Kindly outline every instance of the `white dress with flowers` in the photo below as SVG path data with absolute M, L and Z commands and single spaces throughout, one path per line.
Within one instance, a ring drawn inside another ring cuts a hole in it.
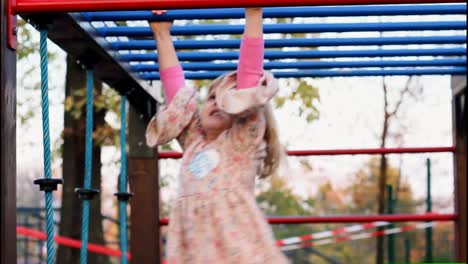
M 152 145 L 164 144 L 176 137 L 184 151 L 180 174 L 178 196 L 171 209 L 166 259 L 169 264 L 217 264 L 221 263 L 232 264 L 280 264 L 288 262 L 276 244 L 270 228 L 256 202 L 254 192 L 254 182 L 261 162 L 259 158 L 265 147 L 264 136 L 266 125 L 262 107 L 276 93 L 277 87 L 276 81 L 270 73 L 266 72 L 256 87 L 239 90 L 235 89 L 236 74 L 232 73 L 219 78 L 212 84 L 216 90 L 216 98 L 219 108 L 234 116 L 234 123 L 231 128 L 221 133 L 216 140 L 206 144 L 201 130 L 196 99 L 197 95 L 194 89 L 187 87 L 180 89 L 170 103 L 159 112 L 150 122 L 147 129 L 147 144 Z

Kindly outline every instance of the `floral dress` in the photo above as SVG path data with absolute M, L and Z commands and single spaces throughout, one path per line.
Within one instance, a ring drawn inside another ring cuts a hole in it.
M 276 245 L 270 228 L 256 203 L 254 192 L 255 178 L 265 152 L 264 136 L 266 125 L 262 107 L 276 93 L 277 87 L 276 80 L 266 71 L 256 87 L 239 90 L 235 89 L 236 73 L 221 76 L 211 84 L 216 91 L 217 104 L 219 108 L 235 117 L 234 125 L 220 134 L 216 140 L 206 143 L 201 130 L 195 90 L 187 87 L 180 89 L 168 106 L 164 107 L 149 123 L 146 136 L 148 145 L 164 144 L 174 138 L 178 140 L 184 151 L 179 179 L 178 197 L 172 207 L 168 232 L 167 257 L 168 264 L 184 264 L 188 263 L 201 264 L 219 263 L 238 264 L 289 263 Z

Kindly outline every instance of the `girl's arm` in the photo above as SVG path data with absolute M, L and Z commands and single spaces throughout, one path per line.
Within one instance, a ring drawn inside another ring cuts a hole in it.
M 169 104 L 173 97 L 174 97 L 178 90 L 185 86 L 185 80 L 184 75 L 175 51 L 170 31 L 173 22 L 151 22 L 150 25 L 157 44 L 158 57 L 159 73 L 167 104 Z
M 237 70 L 237 88 L 240 89 L 256 86 L 263 73 L 264 44 L 263 35 L 263 25 L 262 8 L 246 8 L 246 22 L 244 32 L 241 43 L 238 67 Z
M 182 147 L 184 149 L 196 139 L 202 136 L 199 126 L 199 116 L 197 110 L 196 91 L 190 87 L 185 88 L 185 81 L 184 74 L 179 62 L 172 40 L 170 33 L 172 22 L 154 22 L 150 24 L 154 34 L 154 37 L 157 43 L 159 70 L 161 80 L 166 99 L 166 106 L 159 109 L 158 114 L 149 122 L 146 132 L 146 137 L 147 145 L 151 146 L 160 145 L 167 143 L 171 140 L 176 138 Z M 153 11 L 155 14 L 159 15 L 166 11 Z

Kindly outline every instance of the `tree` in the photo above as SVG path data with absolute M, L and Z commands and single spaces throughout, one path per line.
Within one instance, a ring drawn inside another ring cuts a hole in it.
M 396 97 L 396 99 L 393 105 L 390 103 L 388 87 L 384 77 L 382 81 L 384 109 L 383 114 L 383 123 L 380 138 L 380 147 L 384 149 L 387 145 L 387 141 L 389 137 L 389 131 L 392 121 L 397 118 L 401 107 L 408 97 L 416 98 L 418 94 L 416 90 L 418 86 L 413 84 L 413 78 L 409 76 L 403 88 Z M 386 197 L 386 193 L 385 191 L 387 183 L 387 164 L 388 162 L 385 154 L 382 154 L 380 160 L 379 178 L 377 184 L 378 190 L 377 199 L 378 203 L 377 214 L 384 214 L 386 211 L 385 205 Z M 384 237 L 381 236 L 377 238 L 376 248 L 377 246 L 376 263 L 381 264 L 384 262 Z
M 271 177 L 268 182 L 269 188 L 257 196 L 257 201 L 265 214 L 279 216 L 308 215 L 309 213 L 304 207 L 305 204 L 303 204 L 287 185 L 283 179 L 278 177 Z M 312 231 L 310 227 L 305 225 L 274 225 L 272 228 L 276 238 L 278 239 L 310 233 Z M 291 261 L 294 263 L 302 262 L 304 258 L 308 258 L 308 253 L 301 251 L 295 251 L 294 254 L 290 254 Z
M 380 178 L 380 159 L 376 157 L 372 157 L 364 166 L 355 173 L 351 183 L 346 189 L 346 195 L 350 196 L 352 202 L 350 204 L 349 209 L 350 213 L 374 213 L 378 206 L 375 202 L 375 197 L 379 191 L 375 186 Z M 414 213 L 417 206 L 423 204 L 423 201 L 414 200 L 411 187 L 407 181 L 401 179 L 400 171 L 398 167 L 393 167 L 387 164 L 386 174 L 387 176 L 387 183 L 393 187 L 398 198 L 398 211 L 401 213 Z
M 32 60 L 35 60 L 39 53 L 39 43 L 36 36 L 37 34 L 27 22 L 21 19 L 18 19 L 18 44 L 17 53 L 18 69 L 17 82 L 18 92 L 21 96 L 18 97 L 17 107 L 18 109 L 18 124 L 20 125 L 20 129 L 27 127 L 29 121 L 30 121 L 41 111 L 36 111 L 40 106 L 40 102 L 37 98 L 40 91 L 39 68 L 37 63 L 31 63 Z M 57 53 L 50 50 L 49 48 L 48 55 L 49 64 L 51 65 L 56 61 Z M 53 89 L 53 85 L 49 82 L 49 90 Z M 49 104 L 53 104 L 55 100 L 50 100 Z M 27 78 L 32 75 L 38 78 Z
M 316 215 L 334 214 L 338 215 L 349 214 L 362 214 L 373 213 L 377 209 L 378 205 L 375 201 L 378 191 L 376 187 L 380 174 L 380 159 L 377 157 L 373 157 L 353 174 L 347 185 L 338 188 L 334 186 L 328 180 L 318 187 L 316 194 L 306 200 L 309 210 L 309 214 Z M 316 246 L 315 248 L 328 257 L 344 263 L 373 263 L 375 260 L 373 254 L 368 254 L 374 250 L 374 241 L 370 239 L 362 239 L 362 240 L 334 243 L 322 246 Z M 388 165 L 387 167 L 388 183 L 392 185 L 398 194 L 398 213 L 413 213 L 422 202 L 414 199 L 411 187 L 408 182 L 400 177 L 399 168 Z M 347 224 L 320 224 L 321 230 L 331 230 L 343 226 L 347 226 Z M 320 259 L 316 256 L 312 256 L 310 259 L 312 263 L 328 263 L 324 260 Z M 399 248 L 401 243 L 397 245 L 398 252 L 403 252 L 404 248 Z
M 298 107 L 299 115 L 300 117 L 305 115 L 305 119 L 309 124 L 315 120 L 319 117 L 319 111 L 316 106 L 316 103 L 320 100 L 320 96 L 318 88 L 308 83 L 307 79 L 288 79 L 284 81 L 286 82 L 285 87 L 291 87 L 290 92 L 286 94 L 279 94 L 275 96 L 274 101 L 277 107 L 279 108 L 283 107 L 286 101 L 299 101 L 300 103 Z
M 381 159 L 373 156 L 365 166 L 357 171 L 351 184 L 346 191 L 350 197 L 352 202 L 350 203 L 349 210 L 353 214 L 371 213 L 376 211 L 379 205 L 375 203 L 375 198 L 380 191 L 375 187 L 380 180 L 381 172 Z M 417 206 L 422 204 L 422 202 L 414 199 L 411 187 L 408 182 L 401 178 L 401 176 L 399 168 L 390 166 L 387 162 L 385 174 L 387 177 L 387 184 L 391 185 L 395 191 L 395 195 L 399 199 L 394 203 L 397 205 L 395 210 L 399 213 L 414 213 Z M 368 252 L 373 250 L 371 241 L 360 241 L 358 246 Z M 364 262 L 371 263 L 372 261 L 371 257 L 367 254 L 362 256 Z M 403 247 L 400 252 L 404 252 Z

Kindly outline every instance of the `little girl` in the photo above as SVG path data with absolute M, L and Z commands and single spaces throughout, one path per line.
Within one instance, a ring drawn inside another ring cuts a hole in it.
M 149 123 L 146 134 L 147 144 L 151 146 L 164 144 L 176 138 L 184 150 L 181 168 L 178 196 L 172 208 L 168 233 L 167 260 L 169 264 L 210 264 L 228 263 L 237 264 L 264 264 L 289 263 L 276 245 L 270 228 L 256 203 L 254 192 L 255 176 L 265 177 L 274 173 L 278 166 L 280 149 L 273 117 L 268 101 L 274 96 L 277 90 L 277 82 L 270 73 L 263 71 L 263 47 L 262 10 L 258 8 L 247 8 L 245 28 L 241 43 L 239 61 L 237 71 L 219 77 L 210 85 L 208 98 L 201 109 L 197 110 L 197 95 L 194 89 L 185 85 L 184 74 L 177 58 L 170 34 L 171 22 L 152 22 L 151 26 L 157 43 L 159 70 L 167 104 Z

